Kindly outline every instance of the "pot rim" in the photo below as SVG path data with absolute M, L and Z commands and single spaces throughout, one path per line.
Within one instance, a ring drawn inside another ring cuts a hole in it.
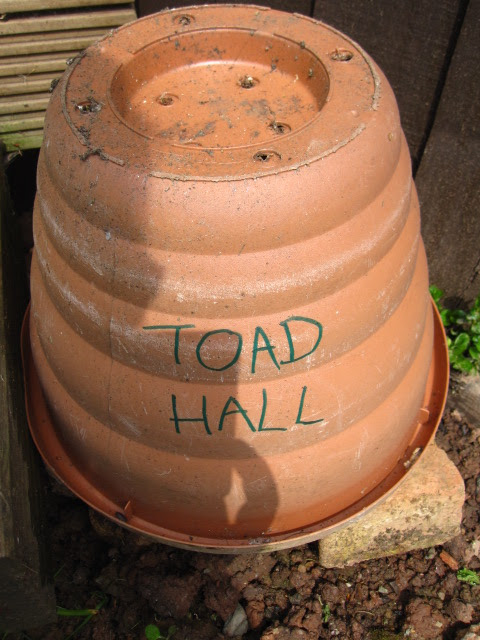
M 296 13 L 290 14 L 254 4 L 240 5 L 235 4 L 199 5 L 194 4 L 146 16 L 117 29 L 114 38 L 109 33 L 75 59 L 64 75 L 59 86 L 63 115 L 72 133 L 85 149 L 84 157 L 99 154 L 102 159 L 122 167 L 138 165 L 137 147 L 147 141 L 156 160 L 148 165 L 147 173 L 149 177 L 186 181 L 207 181 L 220 182 L 263 177 L 300 169 L 356 144 L 357 138 L 365 138 L 370 129 L 375 128 L 376 114 L 385 98 L 386 84 L 379 69 L 359 44 L 333 27 L 315 19 Z M 120 111 L 112 93 L 112 84 L 122 68 L 146 50 L 187 36 L 222 31 L 243 32 L 247 42 L 253 36 L 275 38 L 300 53 L 307 52 L 317 61 L 328 77 L 328 92 L 316 115 L 286 135 L 236 147 L 199 146 L 166 142 L 139 131 Z M 88 57 L 91 82 L 90 93 L 95 105 L 101 107 L 86 115 L 80 108 L 87 100 L 81 62 Z M 97 122 L 97 133 L 91 135 L 98 147 L 94 148 L 83 132 L 86 120 Z M 259 19 L 257 13 L 268 22 L 268 18 L 288 16 L 288 23 L 266 27 Z M 209 20 L 210 13 L 218 14 L 229 8 L 229 17 L 214 27 Z M 331 130 L 330 121 L 338 119 L 338 112 L 342 112 L 342 128 L 329 137 L 325 132 Z M 328 49 L 323 41 L 317 42 L 318 25 L 328 37 Z M 97 140 L 98 130 L 116 133 Z M 177 20 L 186 16 L 193 22 L 184 24 Z M 155 23 L 154 39 L 147 27 Z M 268 155 L 271 161 L 257 161 L 263 155 Z M 357 96 L 352 90 L 356 85 L 362 88 Z M 335 57 L 343 52 L 350 54 L 347 58 Z M 173 157 L 176 169 L 169 169 Z

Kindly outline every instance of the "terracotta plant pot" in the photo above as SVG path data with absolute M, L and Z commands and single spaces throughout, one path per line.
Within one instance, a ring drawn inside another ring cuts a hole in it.
M 371 506 L 395 486 L 433 435 L 443 408 L 447 375 L 443 334 L 432 310 L 409 155 L 393 94 L 381 71 L 357 45 L 339 32 L 314 20 L 258 7 L 216 5 L 169 11 L 134 22 L 107 36 L 74 62 L 53 93 L 46 120 L 45 139 L 38 169 L 30 335 L 33 362 L 25 336 L 28 407 L 33 435 L 50 469 L 89 504 L 122 524 L 175 545 L 222 552 L 289 546 L 312 540 Z

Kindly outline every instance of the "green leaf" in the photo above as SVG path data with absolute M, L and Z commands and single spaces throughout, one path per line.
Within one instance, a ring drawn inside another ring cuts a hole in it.
M 465 568 L 461 568 L 457 573 L 457 579 L 460 581 L 465 582 L 471 585 L 480 585 L 480 576 L 475 571 Z
M 156 625 L 150 624 L 145 627 L 145 635 L 147 639 L 148 640 L 158 640 L 161 638 L 161 634 L 159 629 Z
M 470 338 L 467 333 L 463 332 L 458 335 L 455 339 L 452 348 L 454 352 L 459 355 L 463 354 L 470 344 Z
M 473 345 L 471 345 L 468 350 L 468 354 L 469 354 L 473 361 L 475 361 L 479 359 L 480 353 L 478 349 Z
M 441 309 L 440 312 L 440 316 L 443 324 L 445 328 L 448 328 L 451 323 L 450 318 L 450 311 L 446 309 Z
M 449 314 L 450 322 L 451 324 L 462 325 L 466 322 L 466 313 L 460 310 L 451 310 Z
M 323 622 L 326 623 L 327 623 L 330 617 L 331 613 L 330 608 L 328 604 L 325 604 L 323 607 Z
M 474 369 L 474 366 L 472 362 L 466 358 L 462 357 L 456 357 L 458 358 L 451 360 L 453 368 L 462 372 L 467 373 L 472 373 Z
M 437 306 L 439 306 L 440 301 L 444 294 L 444 291 L 434 285 L 429 286 L 430 294 L 432 297 Z

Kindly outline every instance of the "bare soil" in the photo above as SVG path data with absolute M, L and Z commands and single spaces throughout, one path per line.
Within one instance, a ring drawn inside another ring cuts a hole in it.
M 456 579 L 455 561 L 460 568 L 480 569 L 480 525 L 478 515 L 480 496 L 480 425 L 470 425 L 450 400 L 436 440 L 460 470 L 466 485 L 466 501 L 461 535 L 443 546 L 363 563 L 344 569 L 324 569 L 319 564 L 316 544 L 268 554 L 222 556 L 178 550 L 132 534 L 91 511 L 80 501 L 65 494 L 59 485 L 49 481 L 48 500 L 49 535 L 58 605 L 70 609 L 102 608 L 78 630 L 85 618 L 58 616 L 58 623 L 15 636 L 41 640 L 63 640 L 70 638 L 101 640 L 145 640 L 145 625 L 156 624 L 165 635 L 172 624 L 177 628 L 171 640 L 216 640 L 239 636 L 247 640 L 316 640 L 336 637 L 345 640 L 388 640 L 407 637 L 429 640 L 458 638 L 469 625 L 480 621 L 480 586 L 472 586 Z M 236 609 L 236 619 L 227 623 Z

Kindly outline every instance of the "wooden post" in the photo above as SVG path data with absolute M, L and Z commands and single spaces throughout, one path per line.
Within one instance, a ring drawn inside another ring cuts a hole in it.
M 262 6 L 267 6 L 272 9 L 300 13 L 306 15 L 311 15 L 312 8 L 313 4 L 312 0 L 258 0 L 250 3 Z M 164 10 L 167 8 L 174 9 L 184 6 L 195 4 L 192 0 L 138 0 L 138 16 L 143 17 L 150 14 Z M 210 0 L 200 4 L 218 4 L 226 1 L 224 0 Z M 248 2 L 243 3 L 248 5 Z
M 480 424 L 480 375 L 468 375 L 452 370 L 450 380 L 451 397 L 453 401 L 455 408 L 459 410 L 472 425 L 476 425 Z
M 480 40 L 480 2 L 476 0 L 469 3 L 451 62 L 432 130 L 416 178 L 422 213 L 422 231 L 428 255 L 431 282 L 446 291 L 447 297 L 472 301 L 480 292 L 480 67 L 471 62 L 478 58 L 478 44 Z
M 42 625 L 55 620 L 55 604 L 53 586 L 48 580 L 46 557 L 43 536 L 45 532 L 42 496 L 44 483 L 38 457 L 30 438 L 26 420 L 20 354 L 20 327 L 27 300 L 27 291 L 24 264 L 13 226 L 15 221 L 10 204 L 3 168 L 3 154 L 0 149 L 0 399 L 0 633 L 17 631 Z

